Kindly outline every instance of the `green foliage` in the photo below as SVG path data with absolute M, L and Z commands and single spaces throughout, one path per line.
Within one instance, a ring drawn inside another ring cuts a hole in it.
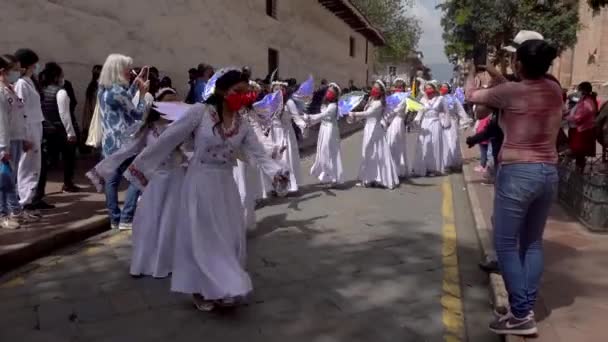
M 576 43 L 577 32 L 580 27 L 577 3 L 569 0 L 545 0 L 544 2 L 536 0 L 447 0 L 437 6 L 442 10 L 443 14 L 441 23 L 444 31 L 443 35 L 445 42 L 445 53 L 453 63 L 460 57 L 465 57 L 471 54 L 476 44 L 485 44 L 496 49 L 499 58 L 504 57 L 500 48 L 510 42 L 519 30 L 532 30 L 540 32 L 545 38 L 561 50 L 572 46 Z
M 380 62 L 388 60 L 404 60 L 416 47 L 420 38 L 421 31 L 418 20 L 414 17 L 407 14 L 407 10 L 412 6 L 412 0 L 351 0 L 356 7 L 362 11 L 374 26 L 382 32 L 386 39 L 386 46 L 382 47 L 378 50 L 378 59 Z

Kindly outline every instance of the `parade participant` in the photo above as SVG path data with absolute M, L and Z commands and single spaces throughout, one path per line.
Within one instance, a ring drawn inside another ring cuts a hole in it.
M 243 108 L 244 96 L 248 90 L 248 81 L 238 69 L 223 69 L 213 76 L 206 89 L 204 103 L 194 105 L 182 119 L 176 121 L 166 129 L 156 143 L 146 147 L 129 167 L 124 176 L 143 190 L 156 169 L 172 152 L 177 146 L 194 134 L 195 146 L 194 154 L 186 171 L 177 214 L 176 251 L 171 286 L 172 291 L 191 294 L 197 309 L 204 311 L 212 310 L 216 305 L 232 305 L 252 291 L 251 279 L 245 270 L 246 248 L 246 231 L 242 214 L 243 209 L 233 174 L 237 154 L 240 150 L 257 163 L 273 180 L 275 185 L 282 189 L 287 186 L 289 171 L 267 156 L 265 151 L 252 129 L 238 113 Z
M 25 213 L 20 205 L 16 188 L 17 182 L 17 169 L 23 151 L 28 151 L 32 146 L 28 139 L 25 109 L 23 102 L 14 91 L 12 84 L 18 81 L 21 75 L 20 66 L 16 58 L 11 55 L 1 55 L 0 60 L 0 161 L 5 171 L 9 172 L 10 182 L 3 184 L 3 188 L 0 194 L 0 227 L 8 229 L 17 229 L 21 227 L 19 221 L 30 221 L 34 219 Z
M 284 107 L 283 111 L 274 116 L 272 122 L 270 132 L 270 136 L 274 144 L 280 146 L 285 146 L 286 148 L 280 159 L 283 163 L 289 167 L 290 173 L 290 185 L 288 191 L 292 193 L 298 192 L 298 185 L 302 180 L 300 169 L 300 157 L 298 144 L 294 128 L 292 124 L 292 119 L 296 120 L 298 127 L 302 127 L 306 124 L 301 120 L 300 113 L 295 102 L 291 99 L 287 89 L 287 83 L 274 81 L 272 89 L 273 92 L 279 90 L 283 91 Z M 269 188 L 269 185 L 272 183 L 270 179 L 265 179 L 265 187 Z
M 399 178 L 384 131 L 380 123 L 383 115 L 385 105 L 386 87 L 382 81 L 376 80 L 370 93 L 370 98 L 363 112 L 351 112 L 349 115 L 352 121 L 361 118 L 366 119 L 362 148 L 362 159 L 359 172 L 360 185 L 367 187 L 379 185 L 391 190 L 398 186 L 399 182 Z
M 461 123 L 465 123 L 471 121 L 460 102 L 451 94 L 452 90 L 450 84 L 446 83 L 442 83 L 439 90 L 441 96 L 443 96 L 449 111 L 448 115 L 451 122 L 450 123 L 449 128 L 444 129 L 443 144 L 443 161 L 446 168 L 455 171 L 461 170 L 463 161 L 460 145 L 459 130 Z
M 475 84 L 475 72 L 470 72 L 466 85 L 466 99 L 472 103 L 482 104 L 501 110 L 500 122 L 505 138 L 500 154 L 500 168 L 497 173 L 494 206 L 494 243 L 501 273 L 506 285 L 511 310 L 506 316 L 498 318 L 490 324 L 490 330 L 498 334 L 533 335 L 538 331 L 532 310 L 537 299 L 543 268 L 543 234 L 548 215 L 556 192 L 558 183 L 556 139 L 561 125 L 562 113 L 562 92 L 560 84 L 545 76 L 557 54 L 557 49 L 542 40 L 528 40 L 521 44 L 516 51 L 514 69 L 522 82 L 505 82 L 498 72 L 488 68 L 495 80 L 504 82 L 490 89 L 476 89 Z
M 85 101 L 83 110 L 81 132 L 82 130 L 82 138 L 80 151 L 84 153 L 90 152 L 90 147 L 86 146 L 85 142 L 89 134 L 89 130 L 97 102 L 98 82 L 102 67 L 101 65 L 96 65 L 92 68 L 91 75 L 91 79 L 86 89 L 85 94 Z
M 147 67 L 142 69 L 129 88 L 129 82 L 134 61 L 130 57 L 113 53 L 107 57 L 101 72 L 99 82 L 98 102 L 102 115 L 103 136 L 102 141 L 102 153 L 104 157 L 108 157 L 121 148 L 123 144 L 128 142 L 132 133 L 138 128 L 146 109 L 146 103 L 141 96 L 139 102 L 135 107 L 132 101 L 134 95 L 138 90 L 142 95 L 148 92 L 149 84 L 144 78 L 147 73 Z M 132 160 L 128 160 L 119 166 L 111 178 L 105 182 L 106 205 L 109 213 L 112 229 L 128 230 L 132 228 L 132 221 L 138 199 L 140 194 L 136 187 L 130 185 L 127 190 L 122 211 L 118 206 L 118 188 L 124 171 Z
M 341 93 L 340 87 L 335 83 L 330 83 L 325 96 L 324 102 L 321 108 L 321 114 L 316 114 L 306 115 L 305 120 L 308 126 L 321 122 L 321 126 L 318 133 L 318 139 L 315 160 L 309 174 L 319 179 L 320 182 L 329 184 L 333 186 L 343 183 L 344 179 L 342 162 L 340 148 L 340 135 L 338 123 L 338 108 L 337 103 Z
M 588 82 L 583 82 L 578 85 L 578 91 L 581 96 L 578 102 L 566 119 L 572 126 L 568 132 L 568 138 L 571 154 L 575 159 L 576 167 L 578 171 L 582 173 L 584 171 L 587 157 L 594 157 L 596 154 L 596 130 L 595 121 L 598 110 L 596 96 L 593 92 L 592 85 Z
M 50 165 L 56 164 L 61 159 L 63 163 L 63 181 L 62 192 L 72 193 L 81 191 L 74 183 L 74 177 L 76 165 L 77 132 L 70 109 L 70 100 L 68 92 L 64 88 L 64 74 L 62 69 L 56 62 L 51 62 L 46 64 L 44 69 L 41 74 L 40 79 L 42 99 L 42 110 L 45 120 L 52 126 L 52 131 L 46 136 Z M 43 169 L 44 173 L 40 178 L 39 185 L 43 194 L 47 180 L 46 168 Z
M 409 176 L 409 169 L 407 157 L 407 129 L 406 124 L 407 106 L 406 95 L 403 99 L 391 113 L 387 113 L 383 119 L 383 125 L 388 127 L 386 134 L 388 143 L 390 147 L 393 160 L 400 178 L 403 178 Z M 397 78 L 394 82 L 394 93 L 404 93 L 406 86 L 404 79 Z
M 35 210 L 52 209 L 54 206 L 44 202 L 42 198 L 37 198 L 36 194 L 42 165 L 42 146 L 43 124 L 44 118 L 41 107 L 41 98 L 33 79 L 41 72 L 38 55 L 33 51 L 29 49 L 20 49 L 14 54 L 19 62 L 22 69 L 22 76 L 14 85 L 15 92 L 23 101 L 27 118 L 28 132 L 28 139 L 32 144 L 31 149 L 24 152 L 20 160 L 18 168 L 18 191 L 20 200 L 20 204 L 29 210 Z
M 424 95 L 421 101 L 424 107 L 418 114 L 413 122 L 420 126 L 420 131 L 416 148 L 416 155 L 413 167 L 413 174 L 420 177 L 431 175 L 440 175 L 444 173 L 446 166 L 444 162 L 443 153 L 444 145 L 443 141 L 444 137 L 443 130 L 449 127 L 448 123 L 450 123 L 448 116 L 449 110 L 443 98 L 438 93 L 435 83 L 426 83 L 424 90 Z

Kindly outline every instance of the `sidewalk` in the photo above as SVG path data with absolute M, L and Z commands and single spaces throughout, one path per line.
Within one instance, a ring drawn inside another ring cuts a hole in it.
M 608 236 L 591 233 L 575 219 L 567 214 L 557 202 L 552 209 L 545 232 L 544 246 L 545 258 L 545 269 L 538 303 L 535 312 L 540 331 L 538 337 L 526 339 L 510 337 L 506 341 L 568 342 L 573 341 L 597 342 L 606 341 L 604 326 L 608 312 L 608 275 L 605 271 L 608 266 Z M 493 187 L 481 183 L 481 175 L 472 170 L 477 163 L 479 152 L 478 148 L 468 149 L 464 144 L 462 148 L 465 160 L 464 174 L 482 247 L 486 255 L 495 255 L 491 240 L 491 232 L 490 219 L 492 211 Z M 497 282 L 493 279 L 491 283 L 497 304 L 506 301 L 504 286 L 500 278 Z

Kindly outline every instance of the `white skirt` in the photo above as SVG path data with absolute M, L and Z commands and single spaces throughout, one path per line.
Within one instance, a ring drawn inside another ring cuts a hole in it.
M 322 122 L 319 130 L 316 155 L 314 163 L 310 171 L 311 175 L 318 178 L 321 183 L 343 183 L 343 167 L 341 157 L 339 128 L 337 127 L 337 123 Z
M 422 120 L 416 148 L 416 158 L 413 167 L 413 171 L 416 176 L 425 176 L 430 173 L 437 173 L 442 174 L 445 170 L 444 157 L 443 152 L 444 148 L 443 143 L 444 130 L 440 122 L 439 118 L 427 118 Z
M 177 232 L 173 272 L 171 286 L 171 291 L 192 294 L 199 294 L 209 301 L 247 296 L 252 290 L 251 280 L 244 268 L 246 259 L 246 234 L 242 213 L 243 209 L 232 167 L 217 167 L 195 164 L 190 164 L 183 183 L 181 207 L 179 211 L 180 222 Z
M 132 244 L 133 246 L 130 271 L 131 275 L 145 275 L 160 278 L 166 277 L 172 272 L 173 264 L 175 234 L 179 209 L 179 205 L 181 194 L 181 187 L 185 172 L 185 168 L 179 167 L 172 170 L 160 170 L 155 173 L 142 195 L 133 222 Z
M 365 124 L 362 148 L 362 159 L 359 172 L 359 180 L 365 184 L 373 183 L 377 183 L 389 189 L 393 189 L 399 184 L 399 180 L 395 164 L 394 164 L 384 131 L 375 119 L 368 119 Z
M 286 145 L 286 150 L 284 151 L 280 160 L 289 167 L 290 173 L 290 183 L 288 191 L 291 192 L 298 192 L 298 185 L 301 181 L 300 158 L 297 139 L 291 123 L 287 127 L 277 125 L 273 125 L 271 135 L 274 144 L 278 146 Z M 272 181 L 266 176 L 264 187 L 267 189 L 272 188 Z
M 451 125 L 449 129 L 444 129 L 443 144 L 443 160 L 445 167 L 450 168 L 458 168 L 462 167 L 462 154 L 460 149 L 459 132 L 459 121 L 453 117 L 451 120 Z
M 399 177 L 407 177 L 409 174 L 409 168 L 407 158 L 407 133 L 404 119 L 400 116 L 396 116 L 392 121 L 387 131 L 387 140 L 391 150 L 391 154 Z
M 236 166 L 233 171 L 234 176 L 239 192 L 244 211 L 244 219 L 246 230 L 254 230 L 256 225 L 255 204 L 255 200 L 259 198 L 259 189 L 261 188 L 260 181 L 256 167 L 240 160 L 238 160 Z

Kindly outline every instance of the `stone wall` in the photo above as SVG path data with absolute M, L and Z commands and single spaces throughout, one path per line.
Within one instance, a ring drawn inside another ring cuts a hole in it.
M 268 72 L 268 48 L 279 50 L 280 76 L 304 80 L 310 73 L 317 79 L 324 78 L 346 85 L 350 78 L 357 84 L 365 84 L 369 65 L 373 65 L 374 47 L 369 43 L 367 64 L 366 59 L 366 39 L 314 0 L 277 0 L 277 19 L 267 16 L 265 10 L 266 0 L 44 0 L 0 0 L 1 22 L 3 29 L 0 39 L 1 53 L 11 53 L 22 47 L 29 47 L 38 52 L 43 62 L 56 61 L 64 67 L 66 78 L 74 83 L 81 104 L 83 92 L 90 78 L 90 70 L 93 64 L 102 64 L 108 54 L 116 52 L 133 56 L 137 65 L 154 65 L 173 79 L 174 84 L 182 94 L 186 91 L 187 70 L 201 62 L 216 66 L 237 65 L 250 65 L 255 77 L 265 77 Z M 349 37 L 355 38 L 355 58 L 349 56 Z M 76 111 L 83 109 L 80 104 Z

